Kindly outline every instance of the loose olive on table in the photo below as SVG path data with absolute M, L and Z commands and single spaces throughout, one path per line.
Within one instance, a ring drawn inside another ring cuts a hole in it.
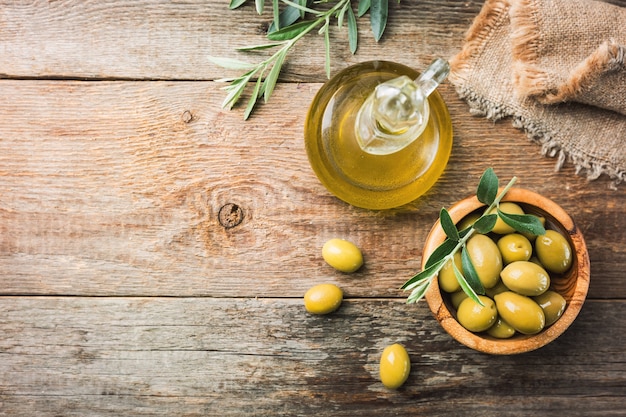
M 383 351 L 381 356 L 380 363 L 379 373 L 381 381 L 385 387 L 392 389 L 396 389 L 403 385 L 409 375 L 411 367 L 411 364 L 409 356 L 405 348 L 400 344 L 396 343 L 386 347 Z
M 353 243 L 344 239 L 334 238 L 326 241 L 322 248 L 322 255 L 324 259 L 329 265 L 338 270 L 345 273 L 351 273 L 357 271 L 363 264 L 363 257 L 360 249 Z
M 338 309 L 343 300 L 343 291 L 336 285 L 328 283 L 316 285 L 307 290 L 304 296 L 304 304 L 307 311 L 312 314 L 328 314 Z

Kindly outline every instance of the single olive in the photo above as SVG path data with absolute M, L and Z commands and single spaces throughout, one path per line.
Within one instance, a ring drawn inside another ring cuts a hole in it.
M 554 230 L 546 230 L 546 234 L 537 237 L 535 245 L 537 256 L 544 267 L 549 271 L 560 274 L 566 272 L 570 267 L 572 263 L 572 250 L 566 238 L 558 232 Z
M 481 282 L 485 288 L 490 288 L 496 285 L 499 279 L 500 272 L 502 271 L 502 258 L 499 250 L 495 242 L 486 235 L 476 234 L 469 238 L 466 244 L 466 249 L 469 256 Z
M 533 300 L 541 307 L 544 312 L 546 324 L 547 327 L 557 321 L 562 315 L 566 306 L 566 301 L 559 293 L 549 290 L 538 296 L 533 297 Z
M 527 261 L 531 258 L 532 252 L 532 245 L 526 237 L 518 233 L 512 233 L 503 236 L 498 240 L 497 245 L 501 253 L 504 264 L 509 264 L 515 261 Z
M 495 296 L 495 302 L 499 316 L 517 331 L 524 334 L 535 334 L 541 331 L 545 325 L 545 316 L 540 306 L 529 297 L 510 291 L 499 294 Z
M 500 279 L 496 285 L 494 287 L 485 289 L 486 295 L 493 299 L 495 295 L 505 291 L 510 291 L 510 289 L 503 283 L 501 279 Z
M 455 309 L 457 309 L 460 304 L 464 299 L 468 298 L 468 296 L 465 292 L 461 290 L 450 294 L 450 299 L 452 304 Z
M 489 329 L 495 322 L 497 318 L 497 313 L 496 306 L 493 300 L 485 296 L 479 295 L 478 297 L 483 304 L 482 306 L 469 297 L 463 300 L 460 304 L 457 310 L 457 319 L 462 326 L 468 330 L 474 332 L 480 332 Z
M 507 214 L 525 214 L 522 208 L 518 204 L 511 202 L 501 202 L 499 205 L 499 210 Z M 496 223 L 492 231 L 498 234 L 507 234 L 515 232 L 513 228 L 507 224 L 498 216 Z M 495 208 L 488 213 L 496 213 L 497 209 Z
M 363 263 L 363 257 L 359 248 L 351 242 L 343 239 L 334 238 L 327 241 L 322 248 L 322 256 L 327 263 L 334 268 L 342 272 L 351 273 L 359 269 Z
M 543 293 L 550 287 L 550 278 L 548 272 L 539 265 L 529 261 L 515 261 L 504 268 L 500 275 L 504 284 L 511 290 L 523 295 L 530 296 L 535 296 Z
M 343 291 L 337 286 L 333 284 L 328 283 L 316 285 L 307 290 L 304 296 L 304 302 L 305 308 L 309 313 L 316 314 L 327 314 L 337 310 L 341 304 L 343 299 Z
M 379 373 L 381 381 L 385 387 L 392 389 L 396 389 L 403 385 L 410 373 L 411 364 L 409 356 L 405 348 L 400 344 L 396 343 L 385 347 L 381 356 Z
M 455 275 L 453 266 L 452 261 L 456 264 L 457 269 L 460 271 L 462 270 L 462 266 L 461 253 L 457 251 L 454 255 L 453 259 L 448 261 L 442 268 L 438 275 L 438 283 L 440 288 L 444 291 L 450 293 L 460 290 L 460 285 Z
M 495 338 L 504 339 L 512 337 L 516 332 L 514 328 L 501 318 L 499 317 L 496 321 L 487 331 L 488 334 Z

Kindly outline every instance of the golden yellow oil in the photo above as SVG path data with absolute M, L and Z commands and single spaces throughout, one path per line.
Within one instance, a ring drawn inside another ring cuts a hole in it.
M 406 75 L 414 79 L 420 74 L 404 65 L 381 61 L 373 61 L 355 65 L 341 72 L 322 87 L 313 101 L 305 125 L 305 140 L 310 163 L 318 178 L 331 192 L 344 201 L 359 207 L 374 209 L 392 208 L 411 202 L 430 188 L 443 172 L 451 150 L 452 140 L 452 130 L 447 107 L 437 92 L 429 96 L 430 116 L 427 126 L 420 136 L 408 146 L 394 153 L 386 155 L 373 155 L 362 150 L 356 139 L 355 119 L 359 109 L 369 95 L 378 84 L 401 75 Z

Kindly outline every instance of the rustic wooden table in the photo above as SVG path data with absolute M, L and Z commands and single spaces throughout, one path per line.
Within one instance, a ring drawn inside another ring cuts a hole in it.
M 223 91 L 215 79 L 234 74 L 210 63 L 207 56 L 236 56 L 235 47 L 262 43 L 271 14 L 256 15 L 253 3 L 231 12 L 221 0 L 175 2 L 152 0 L 139 2 L 2 1 L 0 15 L 0 415 L 5 416 L 183 416 L 285 416 L 526 415 L 609 416 L 626 415 L 626 215 L 626 191 L 604 177 L 590 183 L 569 165 L 556 173 L 555 160 L 540 156 L 540 149 L 506 121 L 496 123 L 472 116 L 447 82 L 440 90 L 450 110 L 455 132 L 451 160 L 442 178 L 426 196 L 400 209 L 377 212 L 354 208 L 331 196 L 311 171 L 303 143 L 303 124 L 308 106 L 325 79 L 322 37 L 312 34 L 293 50 L 270 103 L 259 107 L 250 120 L 242 121 L 243 109 L 222 110 Z M 551 198 L 571 213 L 586 237 L 592 266 L 590 294 L 577 321 L 557 341 L 532 353 L 491 357 L 460 345 L 439 327 L 425 304 L 407 305 L 399 286 L 419 269 L 424 240 L 440 209 L 474 192 L 479 174 L 491 165 L 502 179 L 519 176 L 521 185 Z M 460 50 L 464 34 L 483 1 L 391 1 L 388 29 L 379 43 L 374 42 L 365 17 L 360 24 L 360 49 L 353 57 L 348 50 L 346 29 L 332 29 L 332 73 L 358 62 L 382 58 L 421 69 L 437 56 L 450 57 Z M 407 346 L 413 370 L 406 384 L 398 391 L 386 390 L 378 380 L 378 363 L 383 347 L 396 341 Z M 365 267 L 351 276 L 333 271 L 321 258 L 321 245 L 332 236 L 354 240 L 364 251 Z M 302 297 L 307 288 L 321 282 L 336 282 L 346 293 L 340 310 L 329 316 L 311 316 L 304 311 Z M 242 222 L 232 227 L 218 218 L 221 210 L 241 209 Z

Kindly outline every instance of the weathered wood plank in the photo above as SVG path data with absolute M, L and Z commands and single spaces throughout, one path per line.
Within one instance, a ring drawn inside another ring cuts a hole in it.
M 238 113 L 219 109 L 220 89 L 212 82 L 30 82 L 1 80 L 0 94 L 11 99 L 0 102 L 0 256 L 1 294 L 15 294 L 300 296 L 313 279 L 340 283 L 351 296 L 403 296 L 397 288 L 418 269 L 422 244 L 440 208 L 474 192 L 479 174 L 489 165 L 504 179 L 520 175 L 520 184 L 554 199 L 570 211 L 587 237 L 593 267 L 591 297 L 625 297 L 621 273 L 626 262 L 626 232 L 614 226 L 622 223 L 626 193 L 609 189 L 610 182 L 604 179 L 589 184 L 569 167 L 558 173 L 553 172 L 553 160 L 539 157 L 539 149 L 506 122 L 488 125 L 482 119 L 468 117 L 466 107 L 447 85 L 442 90 L 454 119 L 455 141 L 451 161 L 442 179 L 424 198 L 399 210 L 375 212 L 353 208 L 330 196 L 309 168 L 302 137 L 305 112 L 282 113 L 286 107 L 306 108 L 320 84 L 283 84 L 277 88 L 274 105 L 260 108 L 257 117 L 243 124 Z M 337 236 L 353 239 L 364 251 L 367 266 L 354 276 L 339 275 L 324 264 L 319 253 L 324 240 Z M 232 202 L 244 212 L 242 224 L 228 229 L 218 222 L 219 209 Z
M 135 2 L 115 0 L 88 2 L 66 1 L 0 2 L 0 50 L 2 54 L 0 73 L 5 77 L 44 77 L 208 80 L 223 77 L 224 70 L 210 63 L 207 56 L 235 56 L 237 47 L 267 43 L 265 32 L 271 20 L 271 13 L 257 16 L 252 2 L 238 10 L 231 11 L 224 0 L 173 2 L 154 0 Z M 434 56 L 450 56 L 459 50 L 463 34 L 481 7 L 482 1 L 448 0 L 444 2 L 430 0 L 417 2 L 391 3 L 388 32 L 378 45 L 373 39 L 367 15 L 360 19 L 359 50 L 355 57 L 349 53 L 346 28 L 332 27 L 332 67 L 335 71 L 349 64 L 367 60 L 385 58 L 421 67 L 429 63 Z M 322 37 L 312 34 L 297 46 L 285 69 L 284 79 L 306 81 L 320 81 L 324 79 L 324 47 Z
M 441 415 L 445 413 L 490 416 L 522 416 L 532 412 L 555 413 L 567 406 L 569 416 L 596 416 L 619 415 L 623 410 L 623 398 L 615 394 L 626 390 L 626 355 L 624 345 L 626 302 L 589 301 L 576 322 L 561 338 L 538 351 L 516 356 L 488 356 L 463 347 L 442 331 L 424 304 L 409 306 L 395 299 L 346 300 L 337 312 L 328 316 L 307 315 L 300 299 L 126 298 L 50 297 L 1 297 L 0 310 L 0 401 L 0 415 L 186 415 L 257 416 L 352 415 Z M 404 343 L 412 359 L 412 373 L 406 384 L 397 392 L 385 389 L 378 380 L 378 359 L 385 345 L 396 342 Z

